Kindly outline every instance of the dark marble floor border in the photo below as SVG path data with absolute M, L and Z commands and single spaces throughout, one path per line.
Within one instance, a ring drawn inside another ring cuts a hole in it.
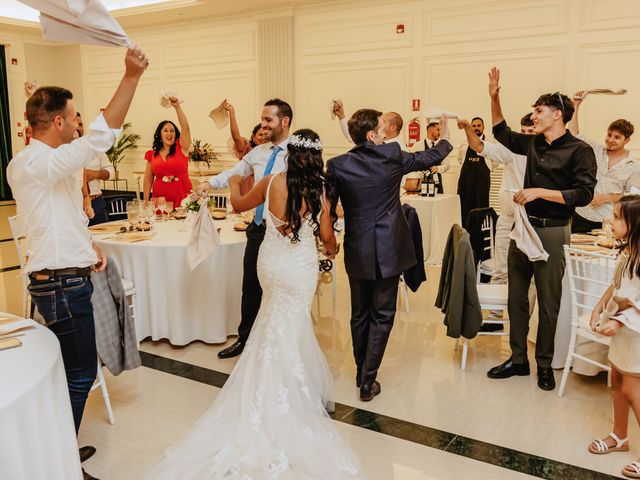
M 0 273 L 3 273 L 11 271 L 20 270 L 21 267 L 19 265 L 15 265 L 15 266 L 0 268 Z
M 551 480 L 605 480 L 619 478 L 610 475 L 489 443 L 365 410 L 347 405 L 336 403 L 336 411 L 332 416 L 334 420 L 436 449 L 528 475 Z M 229 375 L 224 373 L 150 353 L 140 351 L 143 366 L 220 388 L 224 385 Z

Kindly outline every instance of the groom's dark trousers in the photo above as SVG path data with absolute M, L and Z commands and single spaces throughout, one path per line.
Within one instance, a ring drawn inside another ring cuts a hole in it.
M 439 164 L 453 148 L 447 140 L 441 140 L 436 146 L 424 152 L 408 153 L 402 151 L 398 143 L 376 145 L 368 141 L 355 147 L 345 154 L 329 160 L 326 175 L 327 189 L 333 201 L 341 200 L 345 216 L 345 231 L 344 244 L 345 266 L 350 281 L 352 310 L 351 326 L 353 346 L 359 384 L 370 386 L 376 378 L 383 356 L 395 316 L 399 274 L 416 264 L 416 258 L 412 238 L 400 201 L 400 185 L 404 174 L 414 171 L 422 171 Z
M 257 261 L 260 247 L 264 239 L 265 233 L 265 229 L 264 225 L 258 225 L 254 222 L 251 222 L 246 231 L 247 241 L 243 261 L 243 274 L 241 308 L 241 321 L 238 328 L 239 342 L 246 343 L 258 313 L 260 307 L 262 296 L 262 289 L 259 282 L 257 272 Z

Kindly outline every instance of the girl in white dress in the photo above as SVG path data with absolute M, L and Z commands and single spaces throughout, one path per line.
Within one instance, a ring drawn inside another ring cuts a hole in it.
M 264 203 L 265 235 L 258 257 L 258 274 L 263 291 L 261 307 L 246 346 L 232 373 L 211 407 L 183 439 L 168 450 L 148 475 L 148 479 L 271 480 L 340 480 L 365 479 L 353 455 L 338 434 L 326 410 L 334 407 L 330 401 L 332 378 L 325 358 L 314 335 L 311 316 L 311 306 L 318 280 L 318 257 L 315 237 L 320 236 L 326 256 L 335 256 L 336 244 L 332 219 L 324 194 L 322 148 L 317 133 L 307 129 L 296 131 L 290 138 L 288 146 L 288 171 L 266 177 L 244 196 L 240 194 L 240 176 L 230 179 L 231 201 L 236 211 L 245 211 Z
M 613 400 L 614 424 L 612 433 L 604 439 L 596 439 L 589 446 L 589 451 L 594 454 L 605 454 L 617 451 L 629 451 L 627 435 L 629 409 L 633 410 L 636 420 L 640 422 L 640 196 L 630 195 L 621 198 L 615 205 L 612 232 L 614 237 L 621 247 L 621 252 L 617 262 L 612 285 L 605 292 L 593 311 L 590 320 L 591 328 L 597 333 L 611 337 L 608 358 L 612 368 L 611 376 Z M 625 466 L 621 472 L 628 478 L 640 478 L 640 461 L 635 461 Z

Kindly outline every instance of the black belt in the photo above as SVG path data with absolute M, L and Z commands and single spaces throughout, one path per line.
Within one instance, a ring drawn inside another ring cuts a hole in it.
M 43 280 L 50 279 L 56 277 L 68 276 L 81 277 L 87 277 L 91 276 L 91 267 L 78 268 L 73 267 L 67 268 L 53 270 L 45 269 L 35 272 L 31 272 L 30 276 L 35 278 L 37 280 Z
M 532 216 L 527 216 L 532 226 L 540 227 L 544 228 L 545 227 L 556 227 L 565 226 L 569 224 L 570 220 L 568 219 L 559 219 L 543 218 Z

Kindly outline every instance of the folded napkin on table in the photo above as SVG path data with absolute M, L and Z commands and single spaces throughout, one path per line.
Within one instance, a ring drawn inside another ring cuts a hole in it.
M 525 209 L 524 205 L 516 204 L 514 210 L 514 226 L 509 236 L 515 241 L 519 250 L 526 254 L 530 261 L 547 261 L 549 254 L 545 251 L 541 241 L 535 230 L 530 223 Z
M 110 46 L 124 46 L 131 47 L 133 44 L 117 21 L 113 18 L 99 0 L 19 0 L 20 2 L 33 8 L 40 12 L 40 20 L 44 39 L 75 43 Z
M 180 104 L 184 102 L 184 100 L 179 98 L 179 95 L 175 92 L 163 92 L 161 93 L 160 102 L 161 106 L 165 107 L 166 108 L 171 108 L 172 106 L 170 100 L 171 97 L 177 97 Z
M 213 253 L 220 243 L 219 235 L 207 208 L 206 202 L 203 202 L 193 224 L 191 234 L 187 246 L 187 256 L 189 264 L 191 270 L 193 270 L 212 253 Z

